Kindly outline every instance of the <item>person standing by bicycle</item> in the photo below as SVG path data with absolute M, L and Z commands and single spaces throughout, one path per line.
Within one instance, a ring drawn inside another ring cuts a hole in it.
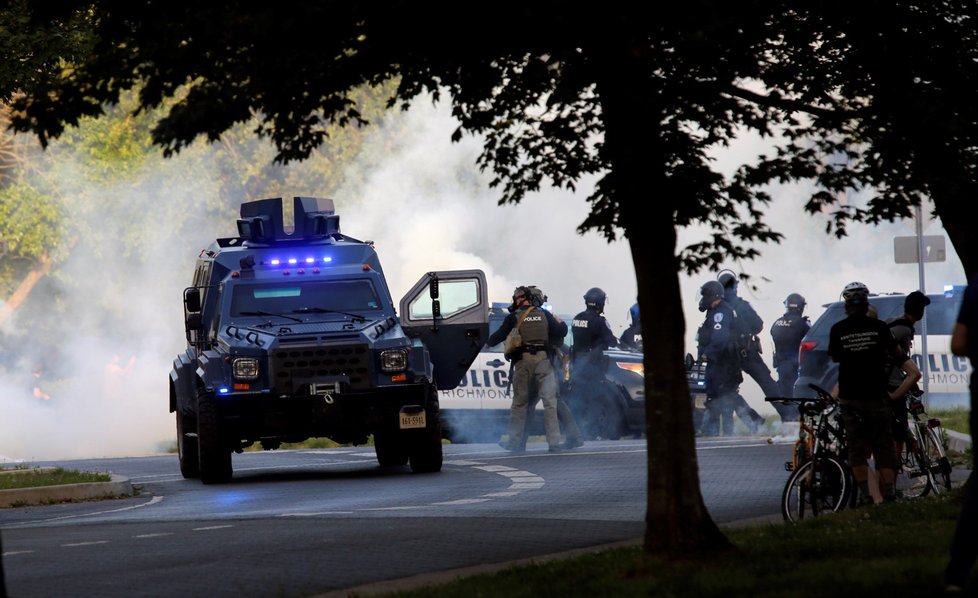
M 849 462 L 860 493 L 859 505 L 874 504 L 869 487 L 869 470 L 867 447 L 871 449 L 879 480 L 880 493 L 885 501 L 896 500 L 895 477 L 899 462 L 892 435 L 890 402 L 894 396 L 903 397 L 921 375 L 916 365 L 900 348 L 886 323 L 868 316 L 869 302 L 869 288 L 861 282 L 851 282 L 842 291 L 846 317 L 830 328 L 828 353 L 833 360 L 839 364 L 838 393 L 846 433 Z M 890 359 L 908 374 L 894 393 L 888 392 L 888 371 L 886 367 Z
M 944 573 L 945 593 L 963 593 L 970 573 L 978 557 L 978 478 L 973 467 L 965 484 L 964 498 L 950 545 L 950 557 Z M 972 364 L 978 363 L 978 275 L 971 279 L 967 285 L 950 342 L 950 349 L 955 356 L 966 356 Z M 978 437 L 978 376 L 973 370 L 969 382 L 970 404 L 969 429 L 972 439 Z
M 905 356 L 910 357 L 915 329 L 914 324 L 923 319 L 926 306 L 930 304 L 930 299 L 923 293 L 919 291 L 913 291 L 904 299 L 904 314 L 888 322 L 891 332 Z M 902 452 L 907 438 L 908 418 L 906 395 L 900 395 L 890 402 L 892 413 L 892 430 L 898 456 Z M 888 390 L 894 392 L 900 387 L 906 375 L 902 368 L 891 361 L 889 369 L 889 377 Z

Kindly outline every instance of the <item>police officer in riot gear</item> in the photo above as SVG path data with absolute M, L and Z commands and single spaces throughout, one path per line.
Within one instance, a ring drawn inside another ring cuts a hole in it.
M 583 436 L 574 416 L 568 405 L 565 397 L 561 396 L 561 389 L 558 381 L 557 388 L 557 414 L 560 427 L 564 432 L 566 439 L 560 448 L 571 449 L 583 446 L 584 442 Z M 563 333 L 558 336 L 550 336 L 548 350 L 555 372 L 555 377 L 559 377 L 564 370 L 565 347 L 563 343 L 567 330 L 566 325 L 555 315 L 554 317 L 562 326 Z M 525 446 L 536 405 L 541 399 L 534 384 L 531 390 L 526 423 L 527 427 L 522 438 L 521 448 L 525 449 Z M 541 289 L 533 285 L 527 285 L 532 306 L 551 311 L 545 305 L 548 299 Z
M 579 367 L 588 362 L 595 361 L 603 357 L 603 352 L 606 348 L 618 346 L 618 340 L 614 335 L 609 324 L 603 314 L 607 296 L 604 291 L 596 287 L 588 290 L 584 296 L 586 308 L 575 316 L 572 323 L 573 343 L 572 351 L 573 355 L 572 363 Z M 603 378 L 603 368 L 601 372 Z
M 763 321 L 753 308 L 749 302 L 738 296 L 738 276 L 729 270 L 723 270 L 718 274 L 717 279 L 722 285 L 724 289 L 724 299 L 734 311 L 737 317 L 737 329 L 735 335 L 740 351 L 742 370 L 758 384 L 766 397 L 775 397 L 782 396 L 778 384 L 771 375 L 771 370 L 765 363 L 761 355 L 762 348 L 758 336 L 764 329 Z
M 499 329 L 486 340 L 489 346 L 503 342 L 512 329 L 518 328 L 522 344 L 510 355 L 513 362 L 512 388 L 513 392 L 508 430 L 508 442 L 499 444 L 505 449 L 516 452 L 523 451 L 523 441 L 531 388 L 535 387 L 537 393 L 544 406 L 544 423 L 548 445 L 552 453 L 561 451 L 559 426 L 557 412 L 557 386 L 552 362 L 549 353 L 550 339 L 554 337 L 563 338 L 567 332 L 567 325 L 547 310 L 533 305 L 532 300 L 533 290 L 522 285 L 514 290 L 513 299 L 514 310 L 506 316 Z
M 809 318 L 803 315 L 806 304 L 805 298 L 797 293 L 790 293 L 784 301 L 785 313 L 773 323 L 770 332 L 775 348 L 773 364 L 778 374 L 779 397 L 793 398 L 793 389 L 798 376 L 799 360 L 799 348 L 802 340 L 811 327 Z M 799 420 L 799 414 L 796 407 L 775 402 L 774 406 L 777 410 L 783 422 L 795 422 Z
M 573 338 L 573 345 L 571 351 L 571 384 L 576 400 L 582 401 L 581 406 L 585 412 L 587 404 L 599 395 L 601 386 L 604 382 L 607 363 L 604 350 L 618 345 L 618 341 L 603 313 L 607 297 L 606 293 L 600 288 L 595 287 L 587 290 L 583 297 L 586 305 L 585 310 L 574 316 L 571 327 Z
M 623 332 L 619 338 L 620 343 L 623 347 L 640 352 L 643 351 L 643 346 L 640 315 L 638 302 L 629 309 L 629 318 L 630 324 Z
M 706 359 L 705 383 L 707 398 L 706 409 L 700 431 L 701 435 L 716 436 L 719 432 L 722 420 L 724 436 L 733 433 L 731 413 L 735 412 L 751 433 L 756 433 L 763 418 L 749 406 L 739 393 L 739 386 L 743 380 L 739 350 L 735 337 L 737 315 L 724 299 L 725 290 L 719 281 L 709 281 L 700 288 L 699 310 L 707 315 L 697 333 L 698 354 Z

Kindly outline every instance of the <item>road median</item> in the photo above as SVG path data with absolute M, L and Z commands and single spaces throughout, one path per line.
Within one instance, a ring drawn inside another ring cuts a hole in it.
M 113 473 L 109 482 L 91 482 L 32 487 L 0 490 L 0 508 L 46 504 L 71 501 L 76 501 L 132 496 L 133 490 L 130 479 Z

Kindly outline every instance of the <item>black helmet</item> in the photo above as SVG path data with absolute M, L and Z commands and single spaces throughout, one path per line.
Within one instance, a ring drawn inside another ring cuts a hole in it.
M 725 295 L 725 291 L 723 285 L 718 281 L 707 281 L 700 289 L 701 296 L 699 304 L 699 311 L 706 311 L 716 299 L 722 299 Z
M 640 315 L 639 306 L 636 302 L 629 310 L 629 316 L 631 323 L 636 324 L 640 323 Z
M 548 298 L 541 289 L 533 285 L 525 286 L 530 303 L 536 307 L 540 307 L 546 302 Z
M 717 274 L 717 279 L 726 291 L 736 290 L 739 280 L 736 274 L 732 270 L 726 269 Z
M 595 308 L 599 311 L 603 311 L 607 296 L 605 292 L 600 288 L 594 287 L 587 290 L 583 297 L 585 302 L 586 306 Z
M 868 303 L 869 291 L 868 287 L 864 284 L 860 282 L 852 282 L 845 287 L 842 293 L 842 298 L 847 305 L 862 305 Z
M 806 301 L 804 297 L 797 293 L 790 293 L 784 301 L 785 308 L 796 310 L 800 312 L 803 311 L 806 305 Z

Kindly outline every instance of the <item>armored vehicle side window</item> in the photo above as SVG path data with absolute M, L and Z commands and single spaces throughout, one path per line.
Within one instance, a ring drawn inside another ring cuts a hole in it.
M 448 318 L 455 314 L 462 312 L 478 305 L 480 301 L 478 280 L 473 279 L 442 281 L 439 286 L 439 299 L 442 318 Z M 409 304 L 409 317 L 414 320 L 432 317 L 432 300 L 428 294 L 422 294 Z
M 305 280 L 300 283 L 283 283 L 239 284 L 234 287 L 230 311 L 230 316 L 255 315 L 259 312 L 276 314 L 325 312 L 332 311 L 346 312 L 351 311 L 359 312 L 380 309 L 380 301 L 371 281 L 367 279 L 338 281 L 313 281 Z

